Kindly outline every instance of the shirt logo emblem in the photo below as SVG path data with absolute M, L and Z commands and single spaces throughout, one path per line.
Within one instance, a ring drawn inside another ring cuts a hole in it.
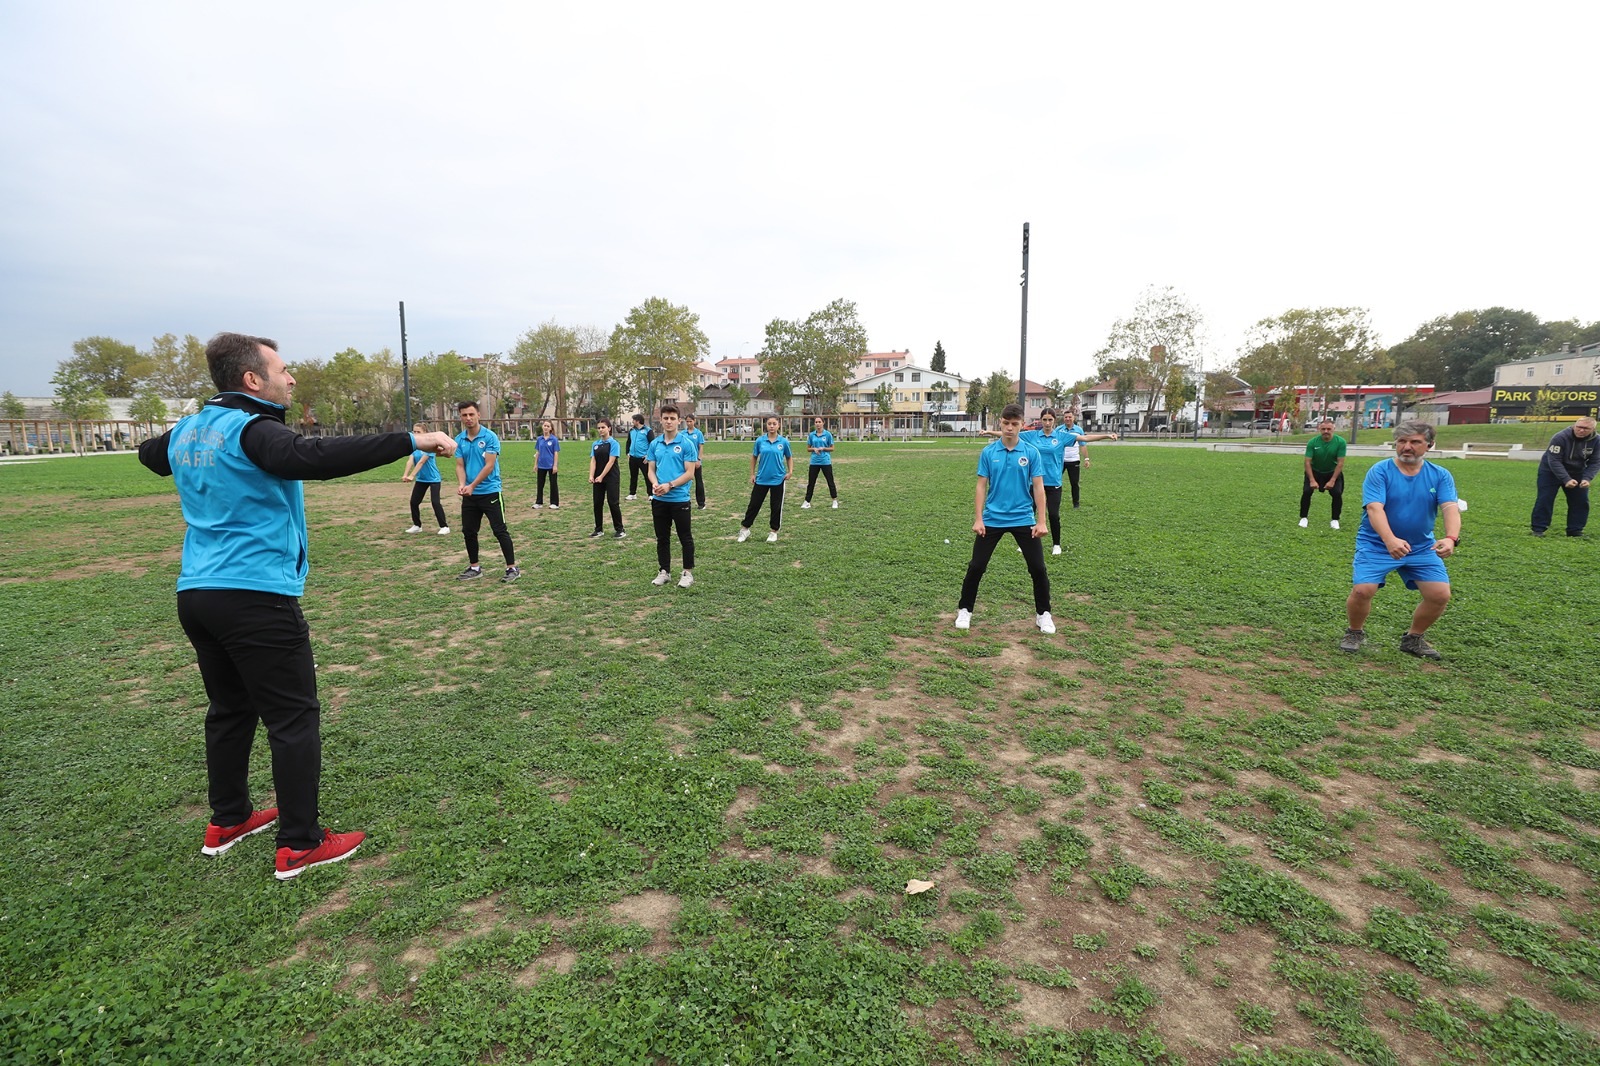
M 681 446 L 675 445 L 671 448 L 674 454 L 681 454 L 682 450 Z
M 1027 467 L 1029 464 L 1029 459 L 1025 456 L 1019 456 L 1017 461 L 1019 467 Z

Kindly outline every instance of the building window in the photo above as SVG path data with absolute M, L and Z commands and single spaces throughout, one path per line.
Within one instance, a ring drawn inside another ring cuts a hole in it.
M 1534 376 L 1534 367 L 1528 367 L 1526 371 L 1526 377 L 1531 378 Z
M 904 394 L 900 392 L 896 392 L 894 395 L 895 403 L 901 403 L 905 402 Z
M 1553 376 L 1560 376 L 1563 374 L 1564 364 L 1558 363 L 1554 365 Z
M 912 382 L 920 382 L 921 377 L 920 372 L 912 372 L 911 378 Z
M 903 383 L 904 379 L 904 373 L 895 373 L 895 379 L 896 383 Z

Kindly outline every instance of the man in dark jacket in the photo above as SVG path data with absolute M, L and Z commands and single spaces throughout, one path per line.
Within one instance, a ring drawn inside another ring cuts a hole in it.
M 1588 489 L 1600 468 L 1600 449 L 1595 436 L 1596 420 L 1585 416 L 1553 436 L 1540 460 L 1537 476 L 1537 494 L 1531 517 L 1533 536 L 1542 536 L 1551 524 L 1556 493 L 1559 489 L 1565 494 L 1567 503 L 1566 533 L 1571 537 L 1580 536 L 1585 528 L 1589 511 Z
M 321 828 L 317 810 L 321 768 L 320 707 L 308 628 L 297 599 L 303 593 L 309 566 L 302 479 L 331 480 L 396 461 L 416 449 L 450 456 L 455 442 L 447 434 L 402 432 L 325 439 L 302 438 L 284 423 L 294 381 L 272 340 L 224 332 L 207 342 L 208 369 L 219 393 L 167 432 L 140 445 L 140 462 L 159 475 L 173 477 L 187 525 L 177 588 L 178 618 L 197 655 L 210 705 L 205 722 L 209 801 L 213 812 L 201 853 L 219 856 L 245 837 L 279 823 L 280 808 L 254 810 L 248 788 L 249 758 L 257 723 L 264 724 L 272 751 L 273 780 L 282 815 L 277 834 L 277 879 L 288 880 L 314 865 L 341 861 L 352 854 L 364 839 L 364 832 L 332 833 Z

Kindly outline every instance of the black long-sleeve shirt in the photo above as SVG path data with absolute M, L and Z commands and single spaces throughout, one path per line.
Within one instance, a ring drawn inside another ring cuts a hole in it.
M 1586 436 L 1579 438 L 1571 426 L 1553 435 L 1540 461 L 1540 469 L 1563 483 L 1568 480 L 1593 481 L 1600 472 L 1600 445 L 1593 430 Z

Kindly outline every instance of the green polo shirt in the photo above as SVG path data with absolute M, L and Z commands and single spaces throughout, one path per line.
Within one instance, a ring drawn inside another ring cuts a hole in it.
M 1305 455 L 1310 458 L 1312 472 L 1319 474 L 1331 474 L 1338 465 L 1338 461 L 1346 455 L 1346 441 L 1340 436 L 1336 434 L 1324 443 L 1320 435 L 1314 436 L 1307 445 Z

